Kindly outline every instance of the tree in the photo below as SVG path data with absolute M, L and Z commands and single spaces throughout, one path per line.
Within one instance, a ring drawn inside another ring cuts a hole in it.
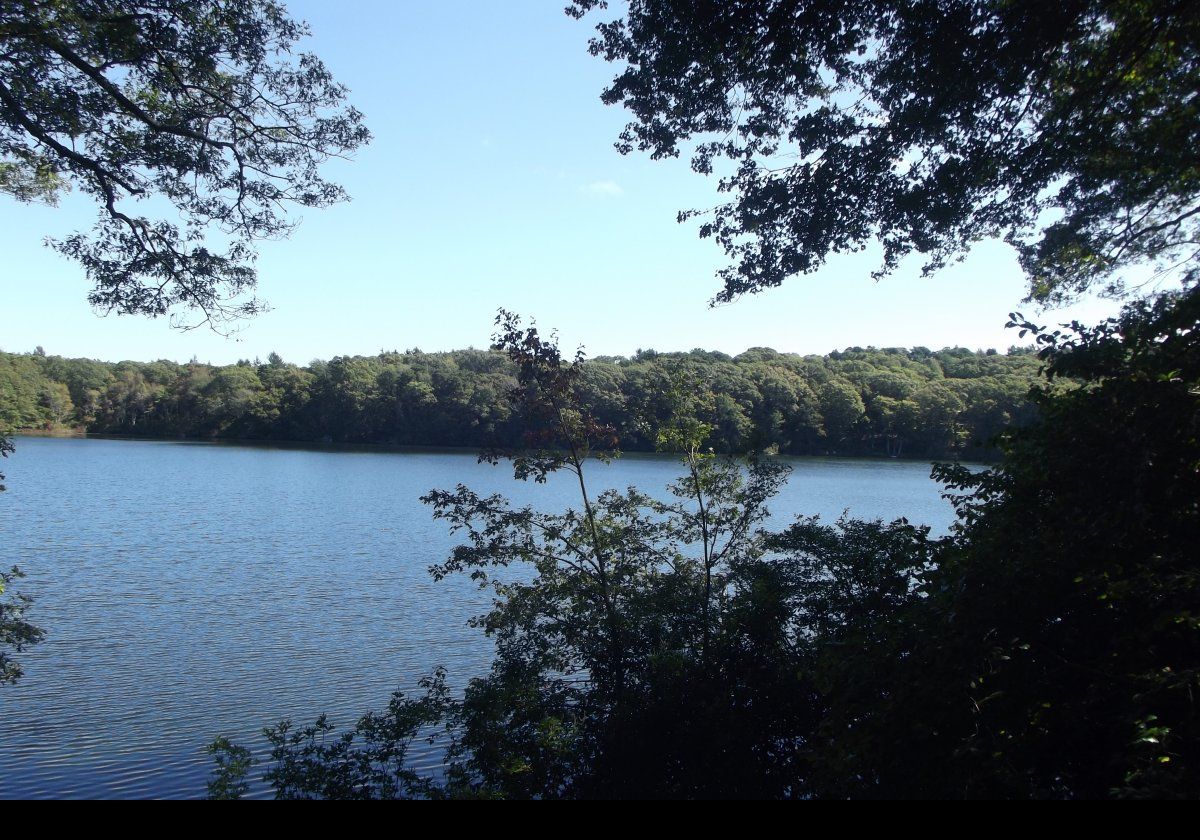
M 36 643 L 44 637 L 44 631 L 25 620 L 25 611 L 31 602 L 31 598 L 25 595 L 6 592 L 14 581 L 24 575 L 16 566 L 7 572 L 0 570 L 0 684 L 15 682 L 23 673 L 20 663 L 13 660 L 9 651 L 20 653 L 28 646 Z M 8 437 L 0 434 L 0 457 L 7 457 L 14 449 Z M 5 490 L 4 475 L 0 472 L 0 493 Z
M 1036 392 L 1041 414 L 1029 427 L 1007 431 L 1001 464 L 983 472 L 950 465 L 937 471 L 956 503 L 960 523 L 948 539 L 915 554 L 892 540 L 824 536 L 800 527 L 782 535 L 775 547 L 786 554 L 879 557 L 867 574 L 831 569 L 825 580 L 851 583 L 859 592 L 845 608 L 826 600 L 816 614 L 849 615 L 853 622 L 815 639 L 812 668 L 821 692 L 821 719 L 808 740 L 811 796 L 840 798 L 1194 798 L 1200 782 L 1200 588 L 1194 547 L 1200 530 L 1198 464 L 1200 460 L 1200 295 L 1193 291 L 1128 305 L 1121 316 L 1098 325 L 1050 332 L 1017 318 L 1037 338 L 1050 380 Z
M 15 682 L 23 675 L 23 669 L 19 662 L 15 661 L 9 652 L 22 653 L 28 646 L 38 643 L 44 636 L 44 631 L 26 620 L 25 611 L 32 602 L 31 598 L 26 595 L 7 591 L 14 581 L 25 575 L 15 566 L 6 572 L 0 569 L 0 684 Z
M 718 301 L 778 285 L 791 276 L 816 271 L 831 253 L 860 250 L 875 239 L 884 246 L 880 277 L 911 252 L 923 255 L 928 274 L 985 237 L 1002 237 L 1017 248 L 1033 299 L 1057 303 L 1089 287 L 1121 292 L 1123 270 L 1144 262 L 1186 279 L 1200 272 L 1200 102 L 1200 18 L 1189 0 L 1078 0 L 1049 4 L 1032 0 L 866 0 L 711 0 L 699 3 L 668 0 L 632 0 L 623 16 L 599 24 L 590 51 L 625 67 L 602 94 L 603 102 L 624 104 L 634 117 L 620 137 L 619 151 L 646 150 L 655 158 L 678 156 L 684 144 L 695 140 L 691 166 L 699 173 L 721 172 L 720 191 L 733 195 L 700 226 L 700 236 L 716 238 L 735 263 L 719 273 L 725 284 Z M 578 18 L 607 3 L 603 0 L 574 0 L 567 11 Z M 708 214 L 689 209 L 680 220 Z
M 321 177 L 318 166 L 331 157 L 348 155 L 370 139 L 360 113 L 344 104 L 346 93 L 316 56 L 292 50 L 309 31 L 274 0 L 13 0 L 0 7 L 0 190 L 20 200 L 51 200 L 70 185 L 97 200 L 100 218 L 90 234 L 76 234 L 53 244 L 58 251 L 80 262 L 93 285 L 90 302 L 103 311 L 157 316 L 183 313 L 217 327 L 261 307 L 253 297 L 255 241 L 286 235 L 295 224 L 285 216 L 287 206 L 321 207 L 346 199 L 343 189 Z M 138 215 L 136 203 L 170 204 L 154 216 Z
M 364 714 L 351 730 L 332 738 L 335 728 L 323 715 L 312 725 L 296 731 L 288 720 L 263 730 L 271 747 L 270 762 L 262 780 L 274 790 L 277 799 L 387 799 L 434 798 L 445 794 L 442 788 L 427 776 L 423 776 L 405 764 L 409 746 L 434 725 L 442 722 L 453 707 L 441 669 L 420 682 L 424 695 L 412 699 L 396 691 L 384 712 Z M 245 778 L 258 762 L 248 749 L 219 736 L 207 748 L 216 766 L 207 787 L 211 799 L 241 799 L 251 788 Z
M 54 383 L 42 391 L 39 399 L 39 403 L 49 417 L 53 425 L 61 425 L 74 410 L 74 406 L 70 398 L 69 388 L 60 383 Z
M 685 473 L 670 489 L 669 502 L 630 489 L 592 494 L 587 479 L 589 464 L 616 457 L 613 429 L 595 418 L 581 400 L 583 357 L 564 360 L 555 342 L 502 311 L 495 340 L 519 371 L 509 397 L 526 430 L 524 447 L 482 455 L 484 460 L 509 459 L 517 479 L 542 483 L 565 478 L 578 492 L 578 506 L 559 512 L 513 507 L 499 495 L 483 497 L 464 486 L 430 492 L 424 499 L 465 541 L 430 572 L 437 578 L 464 572 L 495 594 L 493 609 L 475 622 L 496 640 L 496 656 L 489 674 L 471 681 L 460 701 L 449 698 L 440 672 L 431 677 L 420 700 L 395 696 L 385 715 L 368 717 L 326 748 L 332 729 L 324 720 L 289 737 L 289 723 L 268 732 L 273 754 L 264 779 L 281 797 L 384 795 L 533 797 L 538 798 L 651 795 L 778 795 L 784 788 L 776 768 L 790 759 L 779 738 L 791 717 L 765 715 L 793 695 L 774 683 L 748 680 L 762 662 L 746 654 L 736 618 L 761 588 L 752 584 L 766 544 L 759 528 L 788 468 L 760 459 L 743 465 L 703 449 L 710 428 L 696 417 L 696 391 L 678 378 L 665 396 L 673 410 L 653 432 L 661 448 L 682 452 Z M 444 783 L 418 778 L 402 762 L 410 740 L 437 721 L 446 725 L 450 739 Z M 218 764 L 210 792 L 217 796 L 242 793 L 249 766 L 247 750 L 219 740 L 211 747 Z M 796 670 L 780 660 L 777 674 L 794 682 Z M 680 717 L 677 705 L 686 697 L 691 713 Z M 503 571 L 520 564 L 528 571 L 509 577 Z
M 865 407 L 857 389 L 845 382 L 829 382 L 820 389 L 820 408 L 828 441 L 835 449 L 850 442 L 855 430 L 859 427 L 865 416 Z
M 963 646 L 946 658 L 974 680 L 973 697 L 989 699 L 962 731 L 961 754 L 976 757 L 971 774 L 1004 795 L 1153 798 L 1194 796 L 1200 781 L 1200 620 L 1200 585 L 1194 548 L 1200 529 L 1200 473 L 1200 294 L 1196 288 L 1130 304 L 1117 317 L 1092 326 L 1049 331 L 1016 317 L 1016 326 L 1035 335 L 1050 378 L 1063 384 L 1038 391 L 1039 421 L 1009 435 L 1002 469 L 973 475 L 964 468 L 946 469 L 941 476 L 958 494 L 961 554 L 948 556 L 938 582 L 953 632 L 947 641 Z

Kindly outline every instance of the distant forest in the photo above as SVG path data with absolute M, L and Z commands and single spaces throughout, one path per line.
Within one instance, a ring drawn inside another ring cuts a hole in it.
M 518 446 L 523 431 L 504 396 L 515 383 L 513 364 L 501 353 L 474 349 L 435 353 L 414 350 L 316 361 L 302 368 L 276 356 L 224 366 L 164 361 L 111 363 L 46 355 L 40 348 L 29 354 L 0 353 L 0 430 L 81 429 L 100 434 L 461 447 Z M 623 450 L 654 450 L 652 430 L 668 412 L 667 392 L 681 382 L 700 393 L 701 419 L 713 429 L 707 443 L 718 451 L 772 450 L 788 454 L 890 455 L 932 457 L 986 455 L 997 432 L 1030 419 L 1034 409 L 1026 397 L 1040 366 L 1032 350 L 995 351 L 852 348 L 823 356 L 787 354 L 756 347 L 733 358 L 718 352 L 663 353 L 640 351 L 632 357 L 599 357 L 586 363 L 582 396 L 600 419 L 616 428 Z

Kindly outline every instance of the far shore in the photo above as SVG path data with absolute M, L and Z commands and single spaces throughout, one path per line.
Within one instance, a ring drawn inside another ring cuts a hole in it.
M 80 428 L 57 428 L 53 429 L 19 429 L 9 433 L 13 437 L 26 437 L 179 443 L 254 447 L 259 448 L 296 449 L 322 451 L 467 454 L 479 455 L 481 451 L 478 447 L 463 447 L 397 444 L 384 442 L 344 442 L 255 438 L 121 435 L 104 433 L 92 433 Z M 799 460 L 895 461 L 906 462 L 943 463 L 956 462 L 983 467 L 995 462 L 981 453 L 970 453 L 965 457 L 893 456 L 877 454 L 827 452 L 801 455 L 770 453 L 775 457 Z M 630 449 L 620 450 L 619 458 L 668 458 L 679 453 Z M 744 458 L 746 453 L 722 453 Z
M 11 434 L 24 437 L 44 437 L 67 438 L 84 438 L 89 436 L 87 430 L 81 427 L 57 427 L 49 429 L 42 428 L 32 429 L 17 429 Z

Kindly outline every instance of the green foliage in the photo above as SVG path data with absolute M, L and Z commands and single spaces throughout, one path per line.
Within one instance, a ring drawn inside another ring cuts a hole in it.
M 44 159 L 40 160 L 34 158 L 23 164 L 9 161 L 0 161 L 0 193 L 5 193 L 23 202 L 39 201 L 51 205 L 57 204 L 59 193 L 69 188 L 69 182 L 65 181 Z
M 44 637 L 44 631 L 25 620 L 25 612 L 32 600 L 29 596 L 7 591 L 15 580 L 25 575 L 15 566 L 8 573 L 0 569 L 0 684 L 14 682 L 22 676 L 23 670 L 18 662 L 12 659 L 9 651 L 20 653 L 28 646 L 36 643 Z
M 660 395 L 669 414 L 653 433 L 662 446 L 683 452 L 685 475 L 669 488 L 671 501 L 661 501 L 634 490 L 607 491 L 592 500 L 585 479 L 591 436 L 609 434 L 581 402 L 573 385 L 580 360 L 564 364 L 555 345 L 506 316 L 496 344 L 522 368 L 515 409 L 535 439 L 559 442 L 559 450 L 509 452 L 516 478 L 543 480 L 552 472 L 566 471 L 578 486 L 581 509 L 548 514 L 530 507 L 514 509 L 501 497 L 481 498 L 461 485 L 455 492 L 435 491 L 424 499 L 467 540 L 433 574 L 466 573 L 496 593 L 495 608 L 478 622 L 496 640 L 497 652 L 490 674 L 467 687 L 458 721 L 459 774 L 476 790 L 502 796 L 547 798 L 643 795 L 694 795 L 721 787 L 721 774 L 704 784 L 680 750 L 686 745 L 706 765 L 723 761 L 748 780 L 763 775 L 758 753 L 768 743 L 732 734 L 726 715 L 747 699 L 744 692 L 727 693 L 736 679 L 725 670 L 728 641 L 723 619 L 742 592 L 744 570 L 760 561 L 765 546 L 758 528 L 767 515 L 766 504 L 784 481 L 788 468 L 761 458 L 742 465 L 703 449 L 710 427 L 694 417 L 705 401 L 679 372 Z M 664 719 L 664 701 L 685 696 L 708 712 L 689 720 Z M 506 581 L 499 571 L 517 562 L 529 565 L 533 577 L 520 582 Z
M 419 683 L 424 695 L 413 700 L 396 691 L 383 713 L 370 712 L 360 718 L 352 729 L 334 737 L 335 728 L 323 714 L 313 725 L 296 730 L 289 720 L 263 730 L 271 750 L 262 781 L 273 790 L 277 799 L 391 799 L 434 798 L 444 793 L 441 787 L 406 766 L 407 749 L 422 735 L 432 742 L 437 738 L 434 726 L 444 720 L 453 707 L 441 669 Z M 219 736 L 207 748 L 216 765 L 207 790 L 210 799 L 240 799 L 251 791 L 247 776 L 258 763 L 248 749 Z
M 719 453 L 742 453 L 758 449 L 793 454 L 988 456 L 992 439 L 1007 426 L 1029 421 L 1034 407 L 1025 397 L 1040 364 L 1033 354 L 991 355 L 956 348 L 936 352 L 854 348 L 822 357 L 789 355 L 759 347 L 736 358 L 705 352 L 646 354 L 632 360 L 618 357 L 580 362 L 572 381 L 581 402 L 602 426 L 611 428 L 629 451 L 686 451 L 686 440 L 658 440 L 658 434 L 676 435 L 667 419 L 685 417 L 696 426 L 683 437 L 704 433 L 707 446 Z M 468 350 L 446 353 L 386 352 L 374 357 L 338 357 L 303 368 L 275 360 L 218 367 L 167 362 L 110 364 L 84 359 L 0 353 L 0 422 L 22 429 L 85 428 L 92 432 L 146 436 L 294 440 L 439 446 L 514 447 L 523 443 L 524 430 L 506 395 L 520 376 L 519 366 L 499 352 Z M 680 388 L 686 389 L 690 407 L 682 414 L 672 406 Z
M 908 523 L 800 520 L 778 535 L 757 530 L 785 473 L 766 459 L 738 464 L 706 451 L 704 437 L 714 430 L 691 415 L 704 406 L 684 379 L 668 380 L 657 440 L 683 451 L 684 474 L 663 501 L 631 489 L 588 495 L 588 436 L 602 427 L 580 401 L 580 361 L 564 362 L 555 345 L 506 315 L 498 343 L 522 370 L 513 405 L 534 438 L 559 447 L 510 453 L 516 478 L 542 480 L 561 470 L 578 485 L 581 508 L 548 513 L 468 490 L 433 491 L 425 499 L 464 541 L 432 574 L 467 574 L 494 593 L 493 609 L 476 621 L 497 643 L 492 669 L 453 700 L 436 674 L 434 698 L 409 726 L 384 728 L 379 744 L 354 745 L 354 732 L 328 747 L 325 721 L 288 738 L 288 727 L 269 730 L 276 766 L 292 769 L 268 779 L 278 793 L 297 796 L 676 797 L 839 798 L 1193 798 L 1200 787 L 1200 583 L 1193 551 L 1200 533 L 1200 329 L 1200 292 L 1188 291 L 1129 306 L 1117 320 L 1050 333 L 1014 317 L 1040 346 L 1048 377 L 1034 397 L 1042 412 L 1029 426 L 1006 432 L 1000 466 L 977 472 L 951 465 L 937 469 L 960 513 L 955 531 L 940 540 Z M 370 756 L 397 756 L 418 732 L 441 723 L 448 739 L 444 774 L 435 782 Z M 247 758 L 229 750 L 220 771 Z
M 52 200 L 70 184 L 96 201 L 101 211 L 94 230 L 53 243 L 56 249 L 79 262 L 94 285 L 89 301 L 104 311 L 158 315 L 182 310 L 212 325 L 260 310 L 262 304 L 242 296 L 255 287 L 254 242 L 286 235 L 294 224 L 285 217 L 286 206 L 320 207 L 346 199 L 343 189 L 319 176 L 320 163 L 352 152 L 370 139 L 357 111 L 344 106 L 345 92 L 315 55 L 293 51 L 308 31 L 273 0 L 235 0 L 228 2 L 53 0 L 13 0 L 0 7 L 0 188 L 19 200 Z M 165 199 L 173 210 L 158 219 L 135 214 L 134 203 L 154 197 Z
M 250 792 L 250 786 L 247 776 L 256 763 L 250 750 L 242 746 L 233 744 L 225 736 L 219 736 L 206 747 L 206 751 L 213 759 L 215 766 L 212 776 L 207 784 L 208 798 L 216 800 L 238 800 Z
M 7 458 L 9 454 L 15 451 L 12 443 L 6 434 L 0 433 L 0 457 Z M 3 492 L 6 488 L 1 482 L 0 484 L 0 492 Z M 4 476 L 0 472 L 0 482 L 4 480 Z
M 15 566 L 8 572 L 0 570 L 0 684 L 15 682 L 22 676 L 23 671 L 19 663 L 12 659 L 10 652 L 20 653 L 28 646 L 36 643 L 44 637 L 44 631 L 25 620 L 25 611 L 33 600 L 28 596 L 8 591 L 15 580 L 25 575 Z M 15 449 L 7 436 L 0 434 L 0 457 L 6 457 Z M 6 491 L 4 475 L 0 472 L 0 492 Z
M 818 270 L 830 254 L 856 251 L 877 240 L 883 247 L 882 276 L 909 254 L 921 254 L 930 273 L 984 238 L 1001 236 L 1017 248 L 1033 299 L 1059 302 L 1089 287 L 1119 293 L 1123 268 L 1149 262 L 1176 276 L 1195 277 L 1200 215 L 1200 166 L 1194 141 L 1200 124 L 1200 18 L 1187 0 L 951 0 L 855 0 L 726 0 L 696 3 L 673 0 L 631 0 L 616 18 L 599 23 L 589 51 L 622 67 L 601 99 L 626 106 L 633 118 L 617 142 L 623 154 L 637 149 L 657 158 L 678 156 L 689 145 L 695 172 L 720 175 L 719 191 L 733 198 L 712 210 L 684 210 L 679 219 L 704 218 L 699 235 L 716 239 L 735 263 L 722 271 L 719 301 L 778 285 L 789 277 Z M 604 0 L 575 0 L 566 10 L 577 18 L 607 4 Z
M 685 475 L 670 488 L 672 501 L 660 501 L 634 490 L 589 493 L 587 464 L 615 457 L 611 431 L 581 402 L 582 359 L 564 360 L 555 344 L 508 313 L 500 313 L 496 342 L 519 372 L 508 398 L 526 433 L 520 449 L 481 456 L 511 461 L 515 478 L 542 483 L 561 472 L 578 488 L 579 507 L 553 513 L 513 507 L 499 495 L 483 497 L 463 486 L 430 492 L 423 500 L 464 539 L 445 562 L 430 569 L 435 578 L 463 573 L 495 593 L 494 608 L 475 623 L 496 639 L 496 657 L 489 675 L 472 681 L 460 701 L 438 706 L 450 735 L 445 786 L 405 787 L 406 795 L 544 797 L 631 795 L 660 773 L 659 790 L 693 796 L 700 781 L 688 766 L 676 773 L 676 748 L 689 737 L 688 728 L 651 726 L 643 710 L 660 710 L 663 694 L 678 698 L 683 679 L 711 710 L 702 720 L 711 745 L 698 748 L 706 761 L 734 763 L 747 784 L 760 773 L 759 750 L 769 747 L 770 732 L 752 743 L 729 731 L 722 713 L 748 701 L 753 692 L 726 696 L 743 672 L 725 673 L 724 654 L 733 642 L 722 622 L 731 604 L 739 604 L 745 571 L 763 556 L 764 539 L 758 528 L 767 515 L 766 503 L 783 482 L 788 468 L 764 459 L 744 465 L 702 451 L 705 430 L 688 416 L 694 404 L 680 387 L 667 394 L 673 413 L 654 436 L 670 445 L 685 444 Z M 289 740 L 286 726 L 269 731 L 275 763 L 288 772 L 264 778 L 279 795 L 350 795 L 382 788 L 366 784 L 365 753 L 346 737 L 333 752 L 315 745 L 328 726 L 322 721 Z M 416 784 L 397 763 L 382 769 L 383 779 Z M 516 564 L 529 570 L 512 580 L 503 571 Z M 217 775 L 215 792 L 229 788 L 223 775 Z M 326 784 L 328 773 L 338 774 L 338 786 Z M 311 773 L 289 769 L 299 760 Z
M 871 635 L 853 656 L 825 657 L 818 672 L 828 686 L 827 709 L 813 753 L 824 769 L 814 780 L 814 796 L 892 797 L 1141 798 L 1194 797 L 1200 780 L 1200 717 L 1194 699 L 1200 686 L 1200 596 L 1194 547 L 1200 533 L 1199 488 L 1200 295 L 1191 291 L 1129 305 L 1120 317 L 1094 327 L 1048 332 L 1015 318 L 1040 344 L 1049 379 L 1035 397 L 1042 414 L 1036 423 L 1007 434 L 1001 466 L 981 473 L 947 466 L 936 473 L 950 486 L 961 519 L 957 530 L 934 554 L 932 563 L 903 572 L 919 585 L 879 610 L 859 609 Z
M 1018 318 L 1042 346 L 1049 377 L 1081 383 L 1058 392 L 1038 394 L 1045 420 L 1011 436 L 1004 472 L 968 477 L 957 471 L 945 473 L 951 485 L 971 494 L 960 502 L 962 537 L 971 547 L 971 573 L 955 574 L 961 584 L 957 605 L 966 632 L 996 640 L 988 664 L 991 689 L 1007 695 L 987 711 L 1009 715 L 1002 735 L 986 714 L 972 747 L 1013 756 L 1027 774 L 1013 782 L 1035 795 L 1130 796 L 1143 797 L 1193 795 L 1200 784 L 1200 719 L 1193 699 L 1200 687 L 1200 585 L 1193 548 L 1200 533 L 1200 472 L 1200 295 L 1194 290 L 1130 304 L 1119 317 L 1090 328 L 1076 324 L 1067 332 L 1040 330 Z M 987 577 L 1008 588 L 1010 601 L 1023 609 L 1000 615 L 980 588 Z M 1054 773 L 1039 764 L 1058 752 Z

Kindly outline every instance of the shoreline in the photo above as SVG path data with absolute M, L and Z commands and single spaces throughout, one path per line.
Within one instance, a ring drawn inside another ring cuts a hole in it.
M 406 444 L 344 442 L 250 438 L 226 438 L 145 436 L 93 433 L 79 429 L 57 430 L 17 430 L 10 433 L 14 443 L 21 438 L 105 440 L 109 441 L 165 443 L 329 452 L 353 452 L 453 454 L 478 456 L 482 450 L 477 447 L 464 447 Z M 924 463 L 962 463 L 988 465 L 996 463 L 997 459 L 978 453 L 963 453 L 961 457 L 947 456 L 940 457 L 827 452 L 807 454 L 772 453 L 770 457 L 804 460 L 829 459 L 857 461 Z M 619 450 L 618 458 L 669 458 L 682 453 L 640 450 Z M 747 453 L 716 453 L 737 458 L 746 457 Z

